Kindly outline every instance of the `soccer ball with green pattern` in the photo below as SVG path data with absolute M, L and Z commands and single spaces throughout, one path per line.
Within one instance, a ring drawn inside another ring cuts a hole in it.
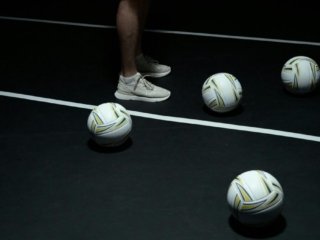
M 127 139 L 132 129 L 132 120 L 130 115 L 126 109 L 122 105 L 115 103 L 107 102 L 109 103 L 104 103 L 97 106 L 91 111 L 87 120 L 87 126 L 91 134 L 94 141 L 99 145 L 109 147 L 113 147 L 118 146 L 124 143 Z
M 304 56 L 297 56 L 288 60 L 284 65 L 281 71 L 281 78 L 283 85 L 287 91 L 296 94 L 303 94 L 311 92 L 315 90 L 318 84 L 320 76 L 320 72 L 318 64 L 312 59 L 308 57 Z
M 233 75 L 229 73 L 225 73 L 217 73 L 212 75 L 208 78 L 206 80 L 203 84 L 202 89 L 202 94 L 203 100 L 207 107 L 213 111 L 221 113 L 229 112 L 235 109 L 239 104 L 242 98 L 242 87 L 238 79 Z
M 277 179 L 267 172 L 260 170 L 251 170 L 242 173 L 232 180 L 227 193 L 227 201 L 232 214 L 240 223 L 247 225 L 263 226 L 273 222 L 280 214 L 282 210 L 284 197 L 283 190 Z

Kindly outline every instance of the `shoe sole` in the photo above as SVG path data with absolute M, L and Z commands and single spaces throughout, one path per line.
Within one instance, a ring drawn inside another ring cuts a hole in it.
M 170 96 L 170 95 L 161 98 L 157 97 L 158 98 L 145 97 L 133 95 L 128 95 L 120 93 L 117 90 L 114 95 L 117 99 L 124 100 L 133 100 L 137 101 L 152 102 L 158 102 L 163 101 L 169 98 Z
M 152 73 L 144 72 L 140 72 L 141 74 L 142 75 L 146 77 L 160 78 L 165 76 L 169 74 L 171 71 L 171 70 L 166 72 L 160 73 Z

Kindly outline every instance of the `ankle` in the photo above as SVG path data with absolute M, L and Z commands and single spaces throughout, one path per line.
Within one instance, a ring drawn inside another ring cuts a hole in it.
M 135 82 L 139 79 L 140 75 L 140 73 L 136 72 L 135 74 L 127 76 L 127 75 L 120 74 L 120 80 L 121 80 L 127 84 L 129 84 Z
M 144 58 L 144 54 L 142 53 L 141 53 L 137 55 L 136 58 L 137 61 L 146 59 Z

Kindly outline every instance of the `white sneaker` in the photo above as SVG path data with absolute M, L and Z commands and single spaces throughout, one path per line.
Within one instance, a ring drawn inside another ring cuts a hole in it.
M 153 84 L 148 81 L 139 73 L 135 74 L 129 82 L 123 77 L 120 75 L 116 93 L 115 91 L 115 97 L 122 100 L 135 100 L 149 102 L 156 102 L 163 101 L 169 98 L 171 94 L 171 92 L 163 88 L 157 86 Z
M 152 59 L 151 57 L 140 54 L 136 59 L 136 63 L 138 71 L 144 76 L 147 76 L 157 78 L 162 77 L 168 75 L 171 71 L 171 67 L 166 65 L 161 64 L 156 60 Z

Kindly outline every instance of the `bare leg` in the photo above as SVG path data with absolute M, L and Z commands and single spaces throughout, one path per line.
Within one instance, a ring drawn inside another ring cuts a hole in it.
M 137 59 L 137 54 L 141 54 L 141 44 L 142 34 L 148 10 L 148 0 L 119 0 L 119 5 L 117 15 L 117 28 L 119 37 L 121 56 L 121 70 L 117 87 L 115 94 L 116 98 L 124 100 L 137 100 L 149 102 L 154 102 L 163 101 L 169 98 L 171 94 L 169 90 L 159 87 L 147 81 L 144 77 L 137 69 L 137 62 L 140 70 L 142 65 Z M 156 67 L 152 65 L 153 71 Z
M 139 8 L 141 5 L 142 0 L 120 0 L 117 13 L 117 29 L 120 43 L 121 59 L 121 74 L 124 76 L 131 76 L 137 73 L 137 70 L 135 60 L 136 55 L 139 44 L 140 34 L 141 32 L 139 24 L 139 14 L 140 10 Z
M 143 51 L 142 50 L 142 38 L 146 23 L 146 20 L 148 15 L 149 9 L 149 0 L 142 0 L 140 1 L 139 16 L 139 30 L 140 34 L 139 34 L 136 56 L 140 55 Z

